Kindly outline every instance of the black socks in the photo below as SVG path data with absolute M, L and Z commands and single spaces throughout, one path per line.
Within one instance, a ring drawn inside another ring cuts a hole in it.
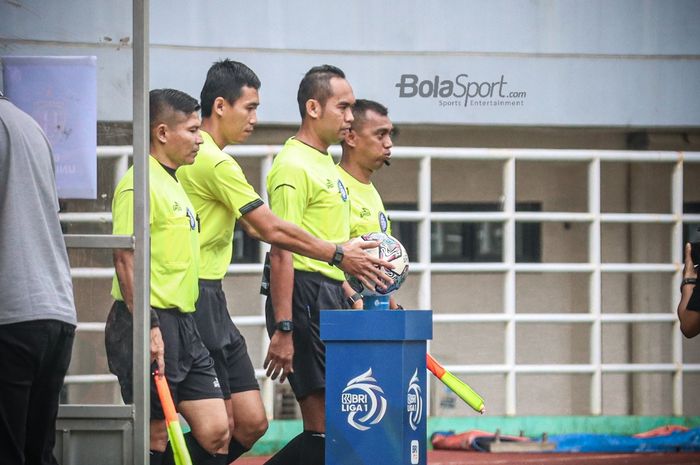
M 222 454 L 211 454 L 201 447 L 201 446 L 192 435 L 190 432 L 184 434 L 186 445 L 192 460 L 193 465 L 226 465 L 230 462 L 226 460 L 226 456 Z M 175 465 L 171 443 L 168 441 L 165 452 L 161 453 L 162 461 L 154 462 L 152 454 L 151 461 L 151 465 Z
M 250 449 L 243 446 L 234 438 L 229 442 L 229 451 L 226 458 L 226 464 L 229 464 L 238 458 Z M 175 465 L 174 459 L 170 442 L 168 442 L 164 456 L 163 461 L 161 465 Z M 187 445 L 195 465 L 198 465 L 194 458 L 193 450 L 194 446 L 190 447 L 190 442 L 196 442 L 189 432 L 185 434 Z M 208 454 L 208 453 L 197 444 L 196 448 Z
M 163 460 L 164 452 L 154 451 L 155 450 L 150 450 L 150 459 L 149 461 L 150 465 L 162 465 Z
M 265 465 L 298 465 L 301 454 L 301 450 L 303 437 L 304 432 L 295 437 L 264 464 Z
M 235 460 L 250 449 L 245 447 L 238 442 L 235 438 L 231 438 L 229 445 L 228 453 L 227 458 L 227 463 L 230 463 Z
M 265 465 L 325 465 L 325 434 L 312 431 L 304 431 L 291 440 L 284 448 L 267 461 Z M 230 443 L 228 456 L 221 454 L 211 454 L 200 446 L 190 432 L 184 434 L 186 444 L 194 465 L 226 465 L 233 461 L 248 450 L 233 438 Z M 151 451 L 151 465 L 174 465 L 174 460 L 170 444 L 169 442 L 164 453 Z
M 302 433 L 304 437 L 302 445 L 302 451 L 299 464 L 302 465 L 325 465 L 325 435 L 326 434 L 312 431 L 305 431 Z
M 186 444 L 192 460 L 193 465 L 227 465 L 226 455 L 222 454 L 212 454 L 200 446 L 190 431 L 184 435 Z
M 325 434 L 307 430 L 298 435 L 294 438 L 282 449 L 265 463 L 265 465 L 324 465 L 325 461 Z

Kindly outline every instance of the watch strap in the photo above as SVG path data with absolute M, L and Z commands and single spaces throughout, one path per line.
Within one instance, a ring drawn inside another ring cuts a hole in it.
M 328 264 L 332 266 L 336 266 L 340 264 L 342 261 L 344 257 L 344 252 L 342 247 L 340 244 L 336 244 L 335 247 L 335 252 L 332 258 L 328 263 Z
M 348 307 L 352 308 L 355 303 L 363 298 L 361 294 L 357 292 L 354 293 L 354 294 L 348 297 L 347 296 L 346 302 L 348 306 Z
M 689 284 L 696 285 L 697 281 L 697 278 L 684 278 L 682 281 L 680 287 L 681 291 L 681 293 L 684 286 Z

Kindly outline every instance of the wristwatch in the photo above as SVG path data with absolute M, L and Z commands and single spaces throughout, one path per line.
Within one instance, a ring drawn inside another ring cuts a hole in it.
M 355 303 L 363 298 L 361 294 L 356 292 L 354 294 L 346 299 L 346 303 L 351 309 Z
M 289 320 L 283 320 L 276 323 L 276 329 L 282 332 L 287 333 L 291 332 L 293 329 L 293 321 Z
M 696 285 L 697 281 L 697 279 L 695 278 L 684 278 L 681 283 L 680 287 L 681 293 L 684 286 L 689 284 Z
M 335 266 L 339 265 L 342 261 L 344 257 L 344 252 L 341 245 L 337 244 L 335 245 L 336 249 L 334 254 L 332 258 L 328 263 L 330 265 Z

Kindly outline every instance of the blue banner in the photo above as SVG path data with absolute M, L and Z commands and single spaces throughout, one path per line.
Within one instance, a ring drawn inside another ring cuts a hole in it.
M 674 432 L 670 434 L 656 437 L 642 438 L 628 436 L 591 434 L 574 434 L 554 435 L 549 437 L 549 441 L 556 444 L 556 449 L 552 452 L 574 452 L 619 453 L 646 452 L 700 452 L 700 427 L 682 432 Z

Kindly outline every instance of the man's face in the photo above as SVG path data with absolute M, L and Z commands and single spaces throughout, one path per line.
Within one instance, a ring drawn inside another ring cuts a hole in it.
M 167 136 L 165 144 L 165 152 L 167 157 L 176 167 L 193 164 L 200 145 L 203 141 L 199 132 L 201 121 L 198 111 L 187 115 L 180 112 L 176 112 L 172 123 L 167 126 Z
M 393 125 L 388 117 L 371 110 L 365 111 L 364 118 L 359 123 L 359 127 L 351 130 L 346 137 L 346 141 L 354 144 L 353 154 L 357 163 L 364 168 L 373 172 L 379 169 L 391 156 Z
M 241 95 L 233 104 L 229 104 L 225 99 L 222 99 L 221 127 L 227 144 L 236 144 L 245 142 L 252 133 L 257 123 L 257 109 L 260 103 L 258 90 L 252 87 L 244 86 L 241 90 Z
M 318 129 L 320 138 L 330 145 L 338 142 L 343 139 L 349 130 L 353 120 L 352 109 L 355 99 L 352 89 L 347 80 L 340 78 L 334 77 L 330 79 L 331 94 L 323 106 L 320 115 Z

